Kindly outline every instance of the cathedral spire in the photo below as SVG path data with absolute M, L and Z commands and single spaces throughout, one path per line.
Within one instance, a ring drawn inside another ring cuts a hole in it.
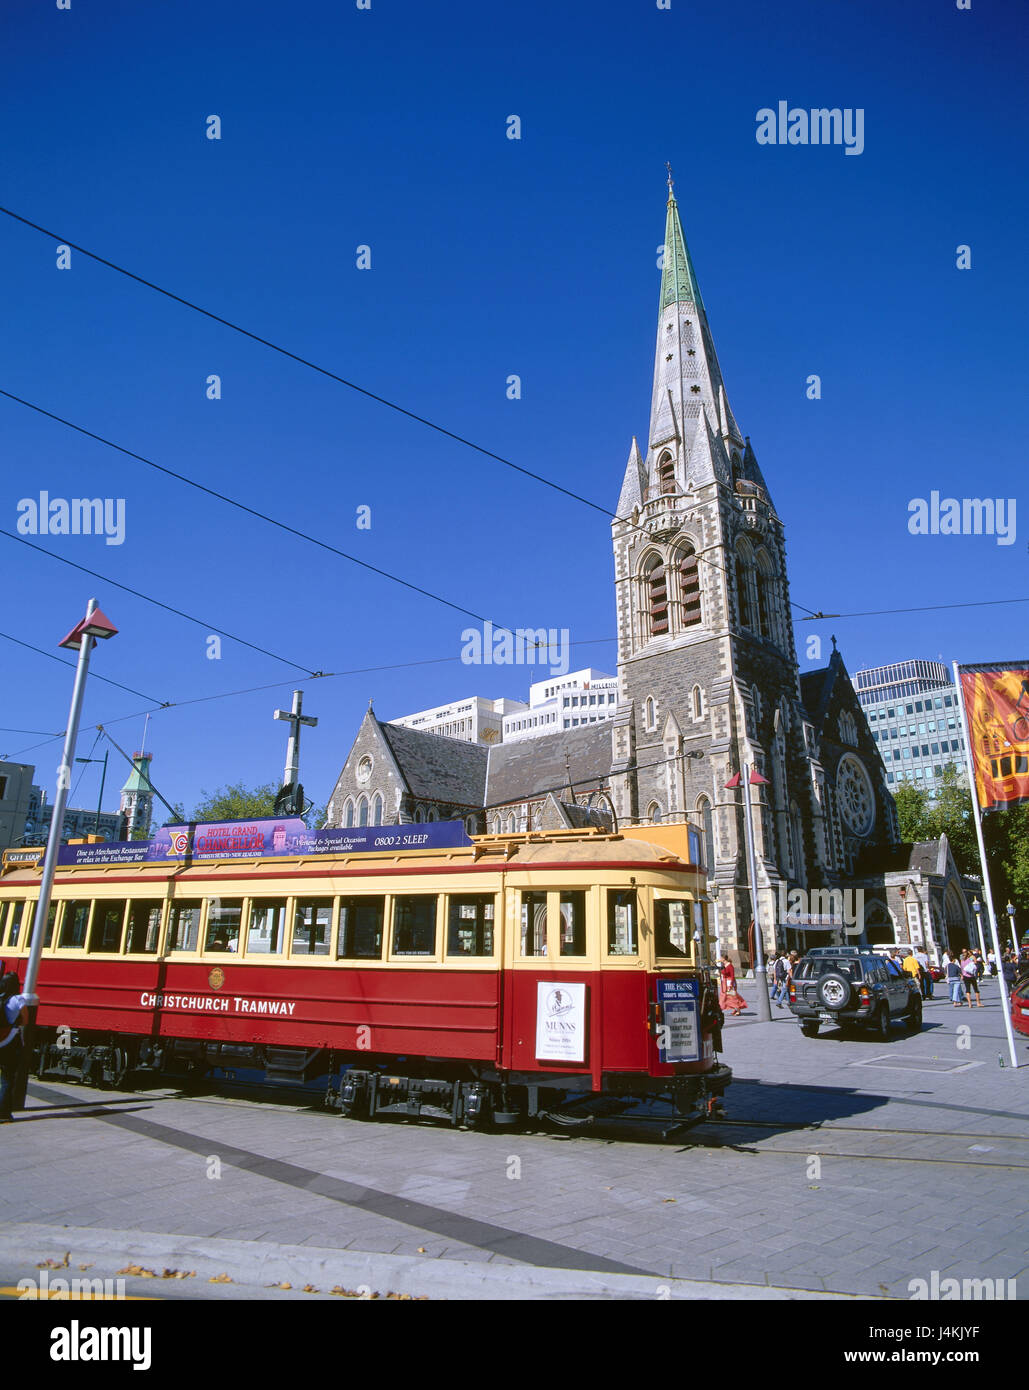
M 681 224 L 670 166 L 667 204 L 653 392 L 646 463 L 648 495 L 668 492 L 673 468 L 676 488 L 685 492 L 716 480 L 731 486 L 745 443 L 729 406 L 697 278 Z M 709 434 L 716 441 L 712 454 L 706 447 Z

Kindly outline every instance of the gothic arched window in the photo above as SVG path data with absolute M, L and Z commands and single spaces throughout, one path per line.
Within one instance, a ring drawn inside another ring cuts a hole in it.
M 663 813 L 660 804 L 655 801 L 650 804 L 647 811 L 647 818 L 651 824 L 660 824 L 663 817 Z
M 656 706 L 653 697 L 648 697 L 645 703 L 645 722 L 648 730 L 653 730 L 656 725 Z
M 379 825 L 383 823 L 382 819 L 383 815 L 383 799 L 381 795 L 377 793 L 373 801 L 372 818 L 372 824 Z
M 344 815 L 343 822 L 345 827 L 349 828 L 354 826 L 354 819 L 355 811 L 352 799 L 347 797 L 344 807 Z
M 363 794 L 358 801 L 358 822 L 359 826 L 368 826 L 368 800 Z
M 774 577 L 771 562 L 766 551 L 762 549 L 757 555 L 755 573 L 757 596 L 757 610 L 758 628 L 762 635 L 772 640 L 776 640 Z
M 696 721 L 702 719 L 704 714 L 704 702 L 703 693 L 700 686 L 696 685 L 693 689 L 692 696 L 692 705 L 693 717 Z
M 691 545 L 680 557 L 677 564 L 680 602 L 681 623 L 684 628 L 699 624 L 702 620 L 701 599 L 701 590 L 698 559 Z
M 735 567 L 735 574 L 739 619 L 741 626 L 754 629 L 756 618 L 756 606 L 754 588 L 753 556 L 749 546 L 745 541 L 741 541 L 736 550 Z
M 653 554 L 646 563 L 643 570 L 644 600 L 649 621 L 649 637 L 668 633 L 668 601 L 666 569 L 659 556 Z
M 703 826 L 704 866 L 709 875 L 713 872 L 714 860 L 714 850 L 713 819 L 711 803 L 707 797 L 701 797 L 697 803 L 697 810 Z
M 673 494 L 676 490 L 674 461 L 670 453 L 666 452 L 661 456 L 657 468 L 659 493 L 664 494 Z

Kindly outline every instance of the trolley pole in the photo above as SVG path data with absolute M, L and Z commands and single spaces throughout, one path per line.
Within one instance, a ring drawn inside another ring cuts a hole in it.
M 91 650 L 96 640 L 113 637 L 117 631 L 99 609 L 95 598 L 90 598 L 85 616 L 60 643 L 61 647 L 78 650 L 78 660 L 49 834 L 44 858 L 38 903 L 34 918 L 25 978 L 21 991 L 28 997 L 29 1014 L 24 1033 L 21 1063 L 14 1105 L 23 1109 L 39 999 L 35 992 L 49 911 L 53 882 L 63 829 L 63 821 L 70 785 L 72 768 Z

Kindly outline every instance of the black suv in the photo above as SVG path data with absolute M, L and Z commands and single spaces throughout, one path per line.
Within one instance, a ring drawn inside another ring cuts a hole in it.
M 922 1024 L 922 999 L 918 981 L 906 972 L 898 976 L 887 969 L 886 958 L 867 947 L 828 947 L 811 949 L 795 966 L 790 987 L 790 1009 L 798 1018 L 804 1036 L 816 1036 L 822 1022 L 860 1026 L 872 1030 L 885 1041 L 890 1035 L 890 1025 L 896 1019 L 905 1019 L 911 1033 L 920 1031 Z

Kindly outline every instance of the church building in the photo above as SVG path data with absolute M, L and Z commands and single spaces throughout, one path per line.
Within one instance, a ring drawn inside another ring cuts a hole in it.
M 604 723 L 486 749 L 381 723 L 368 714 L 329 801 L 331 826 L 381 806 L 383 822 L 459 815 L 470 829 L 506 832 L 579 823 L 626 825 L 687 819 L 701 831 L 720 947 L 749 963 L 751 913 L 741 789 L 725 785 L 746 768 L 766 779 L 752 786 L 759 913 L 768 944 L 811 945 L 834 939 L 806 922 L 789 928 L 778 909 L 791 890 L 848 888 L 863 852 L 898 840 L 895 809 L 878 751 L 836 645 L 825 669 L 799 674 L 791 615 L 784 528 L 752 446 L 733 415 L 670 179 L 649 428 L 644 449 L 632 441 L 612 530 L 618 657 L 618 705 Z

